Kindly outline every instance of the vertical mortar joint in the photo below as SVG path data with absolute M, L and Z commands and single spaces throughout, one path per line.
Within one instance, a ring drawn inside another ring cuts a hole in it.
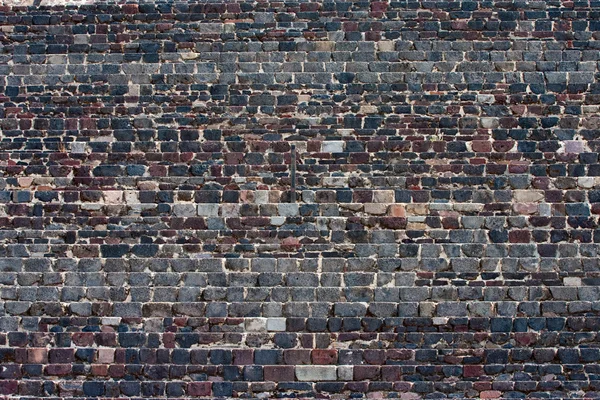
M 291 182 L 290 199 L 290 203 L 295 203 L 296 201 L 296 148 L 295 144 L 291 144 L 291 156 L 290 167 L 291 171 L 290 176 Z

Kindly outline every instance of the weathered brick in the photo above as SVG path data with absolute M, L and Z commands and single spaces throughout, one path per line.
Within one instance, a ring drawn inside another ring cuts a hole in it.
M 297 380 L 302 381 L 310 381 L 314 382 L 319 381 L 335 381 L 337 378 L 337 371 L 336 366 L 295 366 L 295 373 Z

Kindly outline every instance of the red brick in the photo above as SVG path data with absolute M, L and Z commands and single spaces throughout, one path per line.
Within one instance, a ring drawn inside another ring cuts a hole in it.
M 445 152 L 447 147 L 447 143 L 444 141 L 439 140 L 437 141 L 433 141 L 433 150 L 438 153 Z
M 492 388 L 492 382 L 486 381 L 482 381 L 484 382 L 473 382 L 473 389 L 479 391 L 483 391 L 488 390 Z
M 384 146 L 383 141 L 368 141 L 367 144 L 367 148 L 368 152 L 377 152 L 382 150 Z
M 15 351 L 15 362 L 19 364 L 23 364 L 27 362 L 28 354 L 27 349 L 23 348 L 16 348 Z
M 345 390 L 348 390 L 353 392 L 366 393 L 368 390 L 369 382 L 347 382 L 345 386 Z
M 73 255 L 74 257 L 83 258 L 95 258 L 99 257 L 99 247 L 95 245 L 79 245 L 73 247 Z
M 150 165 L 148 171 L 151 176 L 158 176 L 163 177 L 167 176 L 167 170 L 166 166 L 154 164 L 155 165 Z
M 501 128 L 514 128 L 518 127 L 518 118 L 510 117 L 502 117 L 504 118 L 500 118 L 499 122 Z
M 480 394 L 480 398 L 483 399 L 494 399 L 499 398 L 502 396 L 502 392 L 495 390 L 490 390 L 486 391 L 482 391 Z
M 291 349 L 289 350 L 284 350 L 284 360 L 285 364 L 292 365 L 311 365 L 311 350 L 297 349 Z
M 126 4 L 122 6 L 123 13 L 128 14 L 134 14 L 138 13 L 138 5 L 136 4 Z
M 370 161 L 370 157 L 369 153 L 357 152 L 359 153 L 350 153 L 350 158 L 349 160 L 351 164 L 368 164 Z
M 516 213 L 521 214 L 534 214 L 538 212 L 538 205 L 535 203 L 517 203 L 513 205 L 513 209 Z M 520 239 L 518 237 L 514 232 L 510 232 L 515 241 L 511 241 L 511 243 L 529 243 L 529 240 L 523 242 L 519 242 Z M 512 237 L 509 233 L 509 239 Z M 528 234 L 530 232 L 525 232 Z
M 382 228 L 393 229 L 405 229 L 407 225 L 407 218 L 401 217 L 380 217 L 379 220 L 382 227 Z
M 395 382 L 393 387 L 395 391 L 403 392 L 407 392 L 411 390 L 412 386 L 412 383 L 408 382 Z
M 318 11 L 320 7 L 320 4 L 316 3 L 301 3 L 300 6 L 300 10 L 304 12 L 305 11 Z
M 187 392 L 189 396 L 199 397 L 206 396 L 210 396 L 211 392 L 212 382 L 195 382 L 191 383 L 188 383 L 187 388 Z
M 353 201 L 359 203 L 369 203 L 373 201 L 373 191 L 369 190 L 355 190 L 353 194 Z
M 264 366 L 263 370 L 264 374 L 264 380 L 267 381 L 281 382 L 284 381 L 295 381 L 295 367 L 290 365 L 291 366 Z
M 59 364 L 71 363 L 74 359 L 74 349 L 70 348 L 55 348 L 49 350 L 48 358 L 50 363 Z
M 230 165 L 236 165 L 243 164 L 244 154 L 245 153 L 227 153 L 224 155 L 225 159 L 225 164 Z
M 314 335 L 312 334 L 302 334 L 301 333 L 300 338 L 301 347 L 307 349 L 311 349 L 315 347 L 314 342 Z
M 502 141 L 498 140 L 493 142 L 493 149 L 497 152 L 507 152 L 511 150 L 514 146 L 515 142 L 513 141 Z
M 541 189 L 545 190 L 549 188 L 550 184 L 550 179 L 546 177 L 534 177 L 532 180 L 532 186 L 537 189 Z
M 479 377 L 483 375 L 484 375 L 484 371 L 483 366 L 479 365 L 467 365 L 463 367 L 463 375 L 465 378 L 468 377 Z
M 512 163 L 508 165 L 509 173 L 514 174 L 520 174 L 527 173 L 527 172 L 529 168 L 529 164 L 527 163 Z
M 284 251 L 297 251 L 302 245 L 299 240 L 299 239 L 291 237 L 289 237 L 284 239 L 281 243 L 281 249 Z
M 408 360 L 412 359 L 414 355 L 414 351 L 413 350 L 405 349 L 391 349 L 386 352 L 387 359 L 392 360 Z
M 391 217 L 406 217 L 406 213 L 405 208 L 403 205 L 397 204 L 393 204 L 389 206 L 388 213 Z
M 533 344 L 537 341 L 538 337 L 538 335 L 537 334 L 533 332 L 529 333 L 522 332 L 518 332 L 513 335 L 515 335 L 515 339 L 518 344 L 522 346 L 529 346 Z
M 117 334 L 108 332 L 104 333 L 96 333 L 95 335 L 95 339 L 97 346 L 113 347 L 117 345 L 116 335 Z
M 19 387 L 18 391 L 20 396 L 35 396 L 40 397 L 43 392 L 43 382 L 41 381 L 26 380 L 19 382 Z
M 447 217 L 442 219 L 442 225 L 444 229 L 456 229 L 460 228 L 459 218 L 455 217 Z
M 72 339 L 73 343 L 77 346 L 85 347 L 89 347 L 93 345 L 94 341 L 94 333 L 92 332 L 77 332 L 72 335 Z
M 107 376 L 108 374 L 108 365 L 104 364 L 92 364 L 91 367 L 91 374 L 94 376 Z
M 322 365 L 333 365 L 337 363 L 337 356 L 338 358 L 337 350 L 333 349 L 316 349 L 312 350 L 311 357 L 313 364 Z
M 250 386 L 250 391 L 255 392 L 265 392 L 274 391 L 276 388 L 276 383 L 272 382 L 252 382 Z
M 347 32 L 350 31 L 357 31 L 358 29 L 358 23 L 354 21 L 345 21 L 347 22 L 343 22 L 343 30 Z
M 112 304 L 107 302 L 100 302 L 96 303 L 92 303 L 92 311 L 95 316 L 108 316 L 112 315 Z M 98 341 L 98 337 L 97 335 L 102 335 L 100 334 L 96 334 L 96 338 L 97 344 L 101 345 Z M 115 335 L 115 340 L 114 338 L 115 344 L 112 346 L 116 345 L 116 335 L 114 333 L 111 335 Z M 96 245 L 96 247 L 99 253 L 99 249 Z
M 253 350 L 249 349 L 248 350 L 244 349 L 234 349 L 233 351 L 232 349 L 233 360 L 233 364 L 236 365 L 249 365 L 253 364 L 253 360 L 254 356 L 253 354 Z
M 207 226 L 205 221 L 204 218 L 200 217 L 190 217 L 185 219 L 185 221 L 183 225 L 183 229 L 203 230 L 207 229 Z
M 367 363 L 373 365 L 381 365 L 385 363 L 385 361 L 386 355 L 384 350 L 380 350 L 368 349 L 363 351 L 363 358 L 366 362 Z
M 491 152 L 492 148 L 492 146 L 491 142 L 482 140 L 474 140 L 472 143 L 472 149 L 474 152 L 478 152 L 483 153 Z
M 111 378 L 121 378 L 126 375 L 125 374 L 125 365 L 121 364 L 113 364 L 108 367 L 108 373 Z
M 241 12 L 241 8 L 239 4 L 235 3 L 233 4 L 227 4 L 227 12 L 230 13 L 239 13 Z
M 509 242 L 512 243 L 529 243 L 531 239 L 530 232 L 531 231 L 525 230 L 517 230 L 513 231 L 509 231 Z
M 381 367 L 381 372 L 382 380 L 387 381 L 393 382 L 398 381 L 400 380 L 402 375 L 402 371 L 400 366 L 391 366 L 385 365 Z
M 18 381 L 14 380 L 2 380 L 4 381 L 0 381 L 0 394 L 5 395 L 9 395 L 17 393 L 18 387 Z
M 122 364 L 126 363 L 125 362 L 125 349 L 119 348 L 115 350 L 114 358 L 115 356 L 115 363 Z
M 46 364 L 48 361 L 48 353 L 47 349 L 43 348 L 29 348 L 31 349 L 27 349 L 27 360 L 29 363 L 36 364 Z
M 360 381 L 363 380 L 375 380 L 379 378 L 380 368 L 379 366 L 368 366 L 358 365 L 353 367 L 354 375 L 354 380 Z
M 63 376 L 68 375 L 70 374 L 72 369 L 71 364 L 48 364 L 45 369 L 46 375 L 54 376 Z
M 412 150 L 415 152 L 420 153 L 429 151 L 431 147 L 431 141 L 419 140 L 412 142 Z

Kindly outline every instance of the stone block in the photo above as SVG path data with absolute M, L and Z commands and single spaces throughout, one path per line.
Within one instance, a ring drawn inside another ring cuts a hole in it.
M 337 380 L 337 366 L 328 366 L 318 365 L 306 366 L 296 365 L 295 368 L 295 375 L 297 380 L 300 381 L 314 382 L 323 381 L 333 381 Z

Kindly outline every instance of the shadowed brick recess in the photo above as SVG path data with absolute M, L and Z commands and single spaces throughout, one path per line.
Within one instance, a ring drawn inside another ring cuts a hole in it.
M 600 163 L 598 158 L 600 143 L 600 1 L 228 1 L 177 0 L 133 3 L 0 0 L 0 396 L 11 398 L 376 398 L 600 398 Z M 292 144 L 295 148 L 296 182 L 291 179 Z

